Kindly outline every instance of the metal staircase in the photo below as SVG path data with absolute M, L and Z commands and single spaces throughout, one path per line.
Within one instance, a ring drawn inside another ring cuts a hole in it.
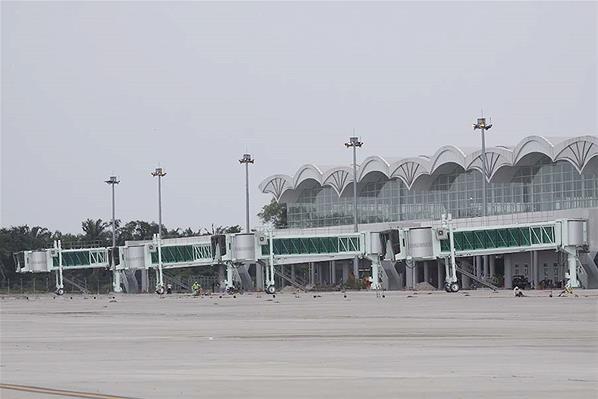
M 456 269 L 457 271 L 466 276 L 495 291 L 498 291 L 498 287 L 476 276 L 475 274 L 471 273 L 458 265 L 457 264 Z
M 297 278 L 294 279 L 290 276 L 284 273 L 280 270 L 276 268 L 274 269 L 274 273 L 277 277 L 278 276 L 286 281 L 294 287 L 303 291 L 306 291 L 305 287 L 306 285 L 304 282 L 297 280 Z
M 381 263 L 382 269 L 387 278 L 388 289 L 397 289 L 397 290 L 401 288 L 401 278 L 400 274 L 396 270 L 394 261 L 389 261 L 383 260 Z
M 581 285 L 581 288 L 588 288 L 589 282 L 589 277 L 586 268 L 582 263 L 579 258 L 580 257 L 576 257 L 577 271 L 577 273 L 578 279 Z
M 237 266 L 239 267 L 235 267 L 236 273 L 241 283 L 243 288 L 246 290 L 252 290 L 254 286 L 254 285 L 253 281 L 249 273 L 249 265 L 245 264 L 241 265 Z
M 598 272 L 598 266 L 596 263 L 596 259 L 598 259 L 598 256 L 593 257 L 591 253 L 586 253 L 580 254 L 580 258 L 585 258 L 585 262 L 581 262 L 584 270 L 588 276 L 588 283 L 586 288 L 598 288 Z M 592 281 L 595 284 L 591 284 Z
M 69 278 L 65 276 L 63 276 L 63 280 L 79 290 L 82 294 L 86 294 L 87 295 L 91 293 L 85 288 L 85 287 L 82 282 L 78 280 L 74 277 Z
M 172 274 L 165 271 L 164 270 L 163 275 L 164 279 L 167 284 L 172 284 L 174 288 L 175 287 L 177 286 L 181 288 L 182 290 L 187 291 L 191 291 L 191 288 L 180 279 L 176 277 Z

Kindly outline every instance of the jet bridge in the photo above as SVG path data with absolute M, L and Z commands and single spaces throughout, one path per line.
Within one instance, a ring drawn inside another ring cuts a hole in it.
M 333 234 L 325 232 L 298 234 L 288 233 L 284 230 L 166 239 L 161 240 L 156 236 L 150 241 L 129 241 L 119 248 L 91 247 L 66 248 L 59 240 L 55 242 L 53 248 L 35 251 L 26 251 L 14 254 L 18 272 L 56 272 L 56 293 L 64 293 L 63 272 L 78 269 L 103 268 L 113 271 L 115 292 L 121 292 L 120 278 L 122 270 L 156 269 L 160 277 L 163 269 L 171 269 L 222 264 L 226 266 L 226 288 L 232 288 L 238 266 L 254 263 L 265 265 L 266 292 L 275 293 L 274 278 L 276 265 L 358 258 L 368 258 L 371 262 L 373 290 L 381 288 L 381 277 L 385 272 L 381 265 L 382 260 L 412 262 L 421 260 L 446 259 L 446 287 L 458 292 L 455 257 L 508 253 L 535 250 L 553 249 L 567 254 L 569 271 L 568 276 L 571 287 L 578 287 L 578 251 L 587 246 L 587 224 L 585 220 L 567 219 L 538 223 L 472 228 L 452 228 L 453 221 L 444 219 L 441 227 L 416 227 L 375 232 L 369 231 L 354 233 Z M 158 293 L 164 292 L 163 280 L 159 277 L 156 289 Z
M 401 230 L 399 234 L 403 249 L 396 255 L 394 259 L 409 262 L 420 260 L 443 259 L 453 259 L 446 263 L 446 285 L 454 291 L 459 291 L 456 275 L 455 257 L 511 253 L 550 249 L 567 254 L 569 284 L 573 287 L 579 287 L 578 274 L 578 252 L 587 247 L 587 221 L 576 219 L 563 219 L 540 223 L 527 223 L 511 225 L 488 226 L 473 228 L 453 228 L 451 219 L 446 219 L 440 228 L 426 227 L 420 227 Z
M 25 251 L 14 254 L 15 263 L 17 267 L 17 272 L 31 272 L 35 273 L 46 272 L 55 272 L 56 276 L 56 292 L 61 296 L 64 292 L 64 283 L 63 272 L 66 270 L 101 268 L 110 269 L 112 261 L 112 248 L 87 246 L 79 244 L 73 247 L 63 247 L 61 241 L 57 239 L 54 243 L 53 248 L 34 251 Z M 120 293 L 120 281 L 117 287 L 115 286 L 115 291 Z

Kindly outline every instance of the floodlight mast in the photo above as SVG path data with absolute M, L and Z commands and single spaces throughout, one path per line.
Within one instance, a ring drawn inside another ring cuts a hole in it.
M 158 280 L 156 286 L 156 293 L 163 294 L 164 292 L 163 274 L 162 267 L 161 241 L 162 235 L 162 221 L 161 188 L 161 180 L 166 174 L 162 167 L 158 167 L 150 174 L 154 177 L 158 177 L 158 209 L 159 229 L 157 242 L 158 252 Z
M 349 138 L 349 142 L 345 143 L 346 148 L 353 148 L 353 210 L 354 228 L 354 232 L 358 232 L 357 194 L 357 172 L 356 153 L 356 149 L 362 146 L 363 142 L 359 141 L 358 137 L 353 136 Z
M 487 216 L 487 188 L 488 168 L 486 152 L 485 139 L 485 132 L 491 128 L 492 124 L 490 120 L 486 121 L 486 118 L 482 117 L 477 119 L 477 121 L 473 126 L 474 130 L 481 130 L 482 148 L 482 166 L 483 178 L 482 201 L 483 203 L 482 216 Z
M 246 197 L 246 233 L 250 233 L 249 207 L 249 185 L 248 168 L 249 164 L 253 164 L 255 159 L 252 159 L 250 154 L 245 153 L 239 161 L 240 163 L 245 165 L 245 169 Z
M 116 245 L 116 234 L 115 211 L 115 185 L 121 183 L 116 176 L 111 176 L 104 182 L 111 186 L 112 198 L 112 247 L 111 256 L 113 275 L 113 290 L 118 293 L 122 291 L 120 284 L 120 276 L 116 269 L 115 251 Z
M 358 231 L 358 221 L 357 198 L 357 171 L 356 150 L 364 144 L 360 141 L 358 137 L 353 136 L 349 138 L 349 142 L 345 143 L 346 148 L 352 148 L 353 152 L 353 210 L 354 228 L 354 232 L 357 233 Z M 359 278 L 359 261 L 356 256 L 353 260 L 354 277 L 357 281 Z

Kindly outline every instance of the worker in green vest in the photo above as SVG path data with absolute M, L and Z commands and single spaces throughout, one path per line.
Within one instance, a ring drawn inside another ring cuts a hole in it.
M 200 294 L 201 287 L 197 281 L 195 281 L 192 286 L 193 295 L 195 296 L 199 296 Z

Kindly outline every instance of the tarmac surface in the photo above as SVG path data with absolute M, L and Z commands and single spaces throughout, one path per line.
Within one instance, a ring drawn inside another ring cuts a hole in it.
M 183 398 L 214 397 L 245 398 L 372 398 L 598 398 L 598 290 L 577 290 L 578 297 L 549 297 L 549 291 L 529 291 L 526 298 L 514 298 L 511 291 L 476 290 L 450 294 L 443 292 L 388 292 L 384 299 L 371 292 L 325 293 L 279 294 L 275 296 L 248 294 L 235 297 L 193 297 L 186 295 L 169 295 L 162 298 L 155 295 L 72 296 L 0 297 L 0 398 L 5 399 L 73 397 L 80 398 Z

